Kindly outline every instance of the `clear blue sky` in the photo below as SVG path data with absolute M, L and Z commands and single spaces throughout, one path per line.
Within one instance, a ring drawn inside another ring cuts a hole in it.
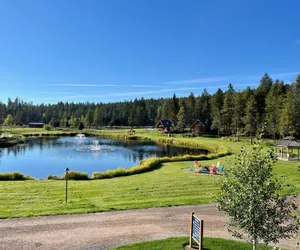
M 0 102 L 18 96 L 26 101 L 53 103 L 59 101 L 101 101 L 105 102 L 146 97 L 171 97 L 174 91 L 178 96 L 187 95 L 192 91 L 198 96 L 206 86 L 211 93 L 221 86 L 224 90 L 230 81 L 239 88 L 249 85 L 256 86 L 265 71 L 272 76 L 289 82 L 294 80 L 300 71 L 300 21 L 299 17 L 300 1 L 296 0 L 283 1 L 279 0 L 217 1 L 209 0 L 194 1 L 164 0 L 74 0 L 70 1 L 62 0 L 0 0 Z

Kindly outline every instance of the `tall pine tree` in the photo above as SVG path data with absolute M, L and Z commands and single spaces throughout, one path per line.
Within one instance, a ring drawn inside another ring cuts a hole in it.
M 220 137 L 220 132 L 222 124 L 222 116 L 221 112 L 223 105 L 223 91 L 219 88 L 216 93 L 212 96 L 212 103 L 211 101 L 212 107 L 212 127 L 213 129 L 217 129 L 218 137 Z
M 235 93 L 232 84 L 230 83 L 228 87 L 228 89 L 225 93 L 224 98 L 224 102 L 221 113 L 222 113 L 222 118 L 226 134 L 230 134 L 232 130 L 233 121 L 234 111 L 234 95 Z

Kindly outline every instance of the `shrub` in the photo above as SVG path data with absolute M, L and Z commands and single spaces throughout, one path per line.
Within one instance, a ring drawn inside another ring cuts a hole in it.
M 59 180 L 61 179 L 57 176 L 49 174 L 46 178 L 46 180 Z
M 11 177 L 11 173 L 1 173 L 0 176 L 0 181 L 12 180 Z
M 45 124 L 43 128 L 48 131 L 50 131 L 52 129 L 51 125 L 47 124 Z
M 24 180 L 36 180 L 32 177 L 30 176 L 26 176 L 23 174 L 18 172 L 14 172 L 10 173 L 6 172 L 5 173 L 1 173 L 0 176 L 0 181 L 7 181 Z
M 88 174 L 85 172 L 71 171 L 69 172 L 68 173 L 68 179 L 73 180 L 89 180 Z M 66 179 L 66 173 L 64 173 L 62 177 L 62 179 Z

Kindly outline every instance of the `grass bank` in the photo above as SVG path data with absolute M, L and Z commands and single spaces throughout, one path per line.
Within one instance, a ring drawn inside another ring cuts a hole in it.
M 69 181 L 69 202 L 65 204 L 65 182 L 53 180 L 37 181 L 30 180 L 26 181 L 0 181 L 0 218 L 24 217 L 29 216 L 67 214 L 95 212 L 144 208 L 185 205 L 206 204 L 213 202 L 212 196 L 218 192 L 217 181 L 223 176 L 216 176 L 192 174 L 182 170 L 184 168 L 189 168 L 190 161 L 182 161 L 178 162 L 165 162 L 161 163 L 152 171 L 137 175 L 126 176 L 117 178 L 96 180 L 92 181 Z M 199 144 L 208 144 L 227 147 L 234 154 L 232 155 L 209 160 L 203 160 L 200 164 L 215 164 L 219 161 L 226 166 L 232 161 L 232 159 L 239 151 L 244 142 L 232 142 L 228 140 L 200 137 L 190 139 Z M 278 161 L 275 166 L 274 170 L 279 177 L 286 176 L 287 182 L 296 187 L 295 193 L 300 193 L 300 173 L 297 169 L 299 163 Z M 162 136 L 152 132 L 145 135 L 151 138 Z M 137 133 L 144 134 L 143 130 Z M 181 138 L 174 137 L 180 141 Z
M 72 136 L 82 132 L 82 131 L 75 129 L 55 129 L 48 131 L 43 128 L 2 128 L 2 131 L 6 133 L 9 133 L 15 135 L 21 135 L 25 137 L 33 137 L 52 136 L 68 136 L 68 135 Z
M 25 141 L 25 139 L 23 135 L 21 134 L 2 133 L 1 133 L 0 134 L 0 147 L 8 147 L 13 146 L 20 143 L 24 143 Z
M 186 245 L 188 245 L 189 239 L 186 237 L 177 237 L 175 238 L 170 238 L 162 240 L 158 240 L 127 245 L 116 248 L 113 250 L 162 250 L 160 249 L 169 250 L 183 250 Z M 217 238 L 204 238 L 204 242 L 203 247 L 206 250 L 227 250 L 231 249 L 246 250 L 252 250 L 252 244 L 238 241 L 228 240 Z M 256 250 L 270 250 L 274 248 L 263 245 L 258 245 Z
M 69 181 L 69 202 L 65 204 L 65 182 L 53 180 L 37 181 L 10 181 L 6 182 L 0 181 L 0 218 L 25 217 L 29 216 L 67 214 L 95 212 L 144 208 L 185 205 L 206 204 L 213 202 L 213 196 L 218 192 L 217 182 L 223 176 L 202 175 L 194 174 L 181 170 L 189 167 L 189 162 L 170 162 L 162 163 L 159 167 L 152 171 L 137 175 L 108 179 L 88 181 Z M 297 169 L 297 163 L 278 162 L 275 166 L 275 172 L 280 176 L 285 175 L 288 182 L 296 187 L 295 193 L 300 193 L 300 173 Z M 223 164 L 228 165 L 231 160 L 231 156 L 227 156 L 216 160 L 208 160 L 201 162 L 204 164 L 216 164 L 217 160 Z
M 149 140 L 162 144 L 167 144 L 177 146 L 199 148 L 208 151 L 209 155 L 199 155 L 195 156 L 187 155 L 173 157 L 153 158 L 147 159 L 141 162 L 141 164 L 128 168 L 120 168 L 103 172 L 94 172 L 91 177 L 93 179 L 101 179 L 118 177 L 144 173 L 156 169 L 161 164 L 167 162 L 189 161 L 198 160 L 204 160 L 215 159 L 230 154 L 230 150 L 223 144 L 210 143 L 208 140 L 204 143 L 196 139 L 178 137 L 168 137 L 164 134 L 159 133 L 155 131 L 150 132 L 142 129 L 136 130 L 136 135 L 129 135 L 127 129 L 122 129 L 120 130 L 84 130 L 83 132 L 88 135 L 91 135 L 114 139 Z M 19 133 L 25 136 L 43 136 L 74 135 L 80 132 L 78 131 L 61 130 L 47 131 L 44 129 L 13 128 L 9 130 L 12 133 Z M 83 178 L 77 178 L 78 175 L 71 175 L 70 179 L 80 180 Z M 46 179 L 59 179 L 51 176 Z M 88 179 L 87 177 L 82 179 Z
M 110 170 L 103 172 L 94 172 L 91 179 L 101 179 L 125 176 L 143 173 L 154 170 L 158 167 L 163 163 L 170 162 L 188 161 L 201 160 L 205 160 L 216 159 L 233 153 L 223 144 L 212 143 L 206 139 L 206 143 L 202 143 L 204 142 L 195 138 L 184 138 L 180 136 L 174 137 L 168 137 L 164 134 L 159 133 L 155 131 L 150 132 L 142 129 L 137 129 L 135 135 L 128 135 L 127 130 L 116 130 L 89 130 L 85 132 L 88 134 L 107 138 L 118 139 L 145 140 L 150 141 L 148 140 L 154 141 L 161 144 L 167 144 L 182 147 L 190 147 L 202 149 L 207 151 L 210 153 L 207 155 L 198 155 L 194 156 L 190 155 L 186 155 L 173 157 L 151 158 L 142 161 L 140 165 L 134 166 L 130 168 L 119 168 L 114 170 Z

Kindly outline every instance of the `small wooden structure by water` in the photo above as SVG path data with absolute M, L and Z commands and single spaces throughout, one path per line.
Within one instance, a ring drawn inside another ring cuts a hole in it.
M 45 123 L 32 122 L 28 124 L 29 128 L 43 128 L 44 124 Z
M 156 126 L 156 129 L 157 127 L 158 131 L 165 132 L 165 133 L 174 132 L 175 130 L 176 124 L 177 126 L 178 121 L 172 120 L 160 120 Z
M 198 119 L 191 125 L 191 127 L 190 128 L 192 133 L 197 134 L 201 134 L 205 133 L 206 128 L 205 124 Z
M 290 136 L 283 138 L 276 146 L 275 148 L 277 157 L 279 160 L 292 161 L 299 161 L 300 159 L 300 143 L 296 141 L 294 137 Z

